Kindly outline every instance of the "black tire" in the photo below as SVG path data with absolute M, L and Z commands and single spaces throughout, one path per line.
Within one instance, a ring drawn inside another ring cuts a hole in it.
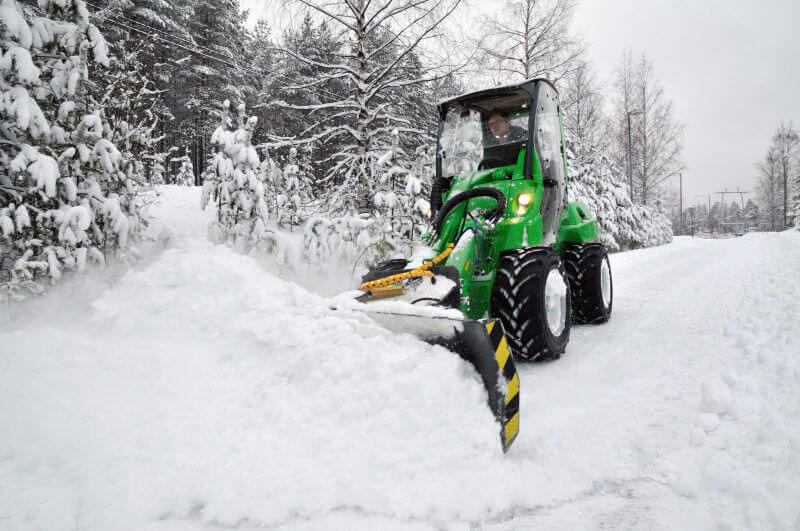
M 490 305 L 492 316 L 501 319 L 506 333 L 510 349 L 516 359 L 528 361 L 558 359 L 565 349 L 568 342 L 571 324 L 569 287 L 566 277 L 566 272 L 559 256 L 552 248 L 530 248 L 510 251 L 501 255 L 491 297 Z M 545 289 L 548 276 L 555 269 L 562 277 L 566 294 L 563 304 L 563 330 L 556 336 L 547 321 Z
M 593 244 L 571 245 L 565 247 L 565 262 L 571 293 L 572 321 L 577 324 L 595 324 L 607 322 L 611 315 L 613 304 L 613 283 L 607 251 L 603 245 L 598 243 Z M 608 268 L 608 299 L 604 301 L 602 271 L 604 262 Z

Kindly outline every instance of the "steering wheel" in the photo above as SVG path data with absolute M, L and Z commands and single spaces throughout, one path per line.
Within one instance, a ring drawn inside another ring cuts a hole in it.
M 479 171 L 483 169 L 488 169 L 500 167 L 505 165 L 503 160 L 496 158 L 488 158 L 490 159 L 485 159 L 480 162 L 477 169 Z
M 506 199 L 504 194 L 496 188 L 492 187 L 478 187 L 457 194 L 448 200 L 437 213 L 432 223 L 432 234 L 438 235 L 446 216 L 458 205 L 463 202 L 476 197 L 487 197 L 495 199 L 497 203 L 494 208 L 487 211 L 481 211 L 477 216 L 489 219 L 499 218 L 505 212 L 506 206 Z M 466 212 L 473 221 L 477 222 L 475 216 L 470 212 Z

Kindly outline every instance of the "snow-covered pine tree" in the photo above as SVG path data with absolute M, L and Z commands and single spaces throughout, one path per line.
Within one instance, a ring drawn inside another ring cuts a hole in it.
M 620 173 L 608 157 L 598 153 L 593 149 L 586 149 L 582 164 L 577 164 L 570 149 L 568 155 L 570 175 L 568 187 L 569 199 L 584 202 L 597 217 L 600 227 L 600 241 L 611 251 L 625 250 L 634 248 L 647 247 L 669 243 L 673 236 L 671 224 L 667 217 L 648 207 L 632 204 L 626 186 Z
M 748 199 L 743 212 L 745 231 L 749 232 L 757 230 L 759 222 L 760 214 L 757 203 L 751 199 Z
M 110 139 L 110 128 L 102 113 L 102 109 L 90 96 L 89 68 L 109 66 L 107 45 L 100 31 L 89 22 L 89 15 L 83 0 L 40 0 L 38 12 L 43 16 L 29 17 L 14 0 L 2 0 L 0 23 L 2 50 L 0 85 L 0 114 L 2 137 L 0 149 L 0 224 L 3 236 L 0 246 L 0 296 L 23 299 L 25 290 L 38 293 L 44 289 L 42 273 L 46 272 L 53 283 L 61 278 L 63 270 L 83 270 L 88 258 L 102 263 L 109 254 L 120 250 L 123 257 L 139 254 L 130 241 L 137 239 L 141 221 L 135 198 L 136 190 L 123 170 L 122 155 Z
M 111 125 L 113 133 L 112 139 L 132 166 L 128 172 L 130 178 L 141 183 L 162 184 L 167 181 L 166 164 L 170 150 L 165 144 L 166 126 L 173 118 L 168 106 L 168 100 L 173 97 L 175 90 L 169 90 L 180 51 L 158 38 L 164 31 L 182 42 L 192 42 L 185 25 L 189 15 L 188 6 L 168 3 L 161 0 L 141 0 L 134 3 L 127 0 L 110 0 L 107 5 L 91 15 L 110 40 L 112 68 L 98 72 L 97 80 L 103 91 L 99 98 Z
M 187 63 L 178 71 L 174 84 L 177 97 L 172 108 L 183 126 L 177 139 L 177 144 L 191 146 L 191 154 L 195 167 L 206 166 L 209 145 L 208 141 L 220 117 L 219 99 L 226 97 L 235 101 L 244 101 L 244 68 L 241 59 L 245 54 L 246 36 L 245 17 L 240 8 L 238 0 L 191 0 L 193 11 L 189 23 L 189 29 L 195 43 L 203 50 L 211 50 L 213 53 L 188 54 Z
M 149 168 L 148 174 L 149 176 L 149 183 L 152 185 L 161 185 L 165 184 L 165 175 L 166 169 L 164 163 L 165 154 L 150 155 L 143 157 L 148 164 Z
M 307 164 L 301 159 L 296 148 L 292 147 L 289 152 L 288 163 L 284 168 L 279 181 L 278 192 L 276 200 L 277 204 L 277 211 L 276 216 L 278 223 L 282 226 L 296 226 L 301 224 L 304 219 L 303 207 L 310 201 L 310 177 Z
M 732 201 L 727 210 L 728 214 L 728 224 L 726 227 L 728 232 L 740 233 L 744 231 L 744 223 L 743 210 L 738 202 Z
M 182 186 L 193 186 L 195 180 L 193 164 L 190 157 L 185 155 L 171 160 L 175 162 L 179 163 L 179 168 L 175 178 L 175 184 Z
M 317 124 L 340 124 L 339 108 L 323 105 L 332 99 L 346 98 L 350 87 L 338 76 L 332 76 L 321 65 L 334 60 L 334 55 L 342 49 L 344 43 L 339 36 L 333 34 L 325 21 L 316 23 L 310 14 L 306 13 L 298 27 L 288 29 L 283 40 L 283 46 L 313 62 L 309 63 L 296 60 L 291 55 L 281 54 L 276 56 L 271 75 L 264 76 L 267 82 L 261 95 L 271 140 L 276 148 L 299 147 L 299 141 L 310 147 L 314 155 L 314 188 L 318 188 L 319 183 L 332 165 L 333 157 L 346 139 L 307 138 L 319 132 Z M 277 159 L 283 155 L 284 151 L 273 151 Z
M 410 256 L 412 242 L 424 232 L 424 228 L 429 221 L 428 215 L 430 206 L 426 198 L 430 196 L 431 173 L 433 166 L 433 149 L 423 146 L 418 147 L 411 156 L 401 147 L 397 131 L 392 132 L 394 138 L 391 149 L 381 156 L 376 162 L 377 170 L 380 174 L 374 197 L 374 204 L 377 211 L 376 217 L 381 228 L 378 238 L 372 251 L 376 255 L 396 254 Z
M 244 54 L 241 61 L 247 66 L 243 73 L 244 78 L 242 91 L 245 103 L 250 113 L 257 117 L 257 125 L 253 138 L 253 143 L 258 146 L 268 140 L 268 132 L 274 125 L 273 119 L 274 111 L 264 104 L 263 94 L 270 91 L 272 83 L 277 79 L 282 79 L 281 67 L 276 60 L 276 51 L 272 36 L 271 28 L 266 20 L 260 19 L 253 29 L 245 33 Z
M 208 197 L 209 192 L 217 207 L 217 216 L 210 229 L 210 236 L 216 241 L 230 243 L 239 252 L 248 252 L 267 245 L 271 240 L 267 226 L 269 215 L 265 201 L 263 185 L 259 177 L 260 160 L 257 152 L 252 143 L 252 135 L 257 121 L 256 117 L 247 117 L 244 104 L 240 104 L 235 112 L 231 108 L 230 102 L 226 100 L 223 105 L 223 123 L 213 133 L 211 141 L 218 151 L 212 158 L 206 173 L 210 178 L 204 185 L 204 196 Z
M 303 88 L 320 87 L 336 80 L 344 87 L 341 92 L 319 91 L 320 101 L 308 104 L 280 103 L 287 109 L 306 113 L 314 119 L 301 139 L 290 137 L 278 140 L 307 143 L 323 142 L 336 147 L 326 178 L 331 193 L 326 202 L 331 212 L 348 215 L 371 214 L 374 208 L 375 187 L 379 180 L 376 162 L 392 145 L 392 131 L 397 130 L 401 136 L 400 145 L 407 149 L 424 141 L 429 143 L 435 120 L 433 108 L 426 97 L 426 84 L 448 74 L 435 66 L 423 64 L 419 57 L 420 43 L 435 38 L 439 29 L 458 4 L 457 0 L 444 2 L 408 0 L 401 1 L 383 0 L 372 2 L 359 0 L 337 4 L 333 9 L 323 2 L 306 1 L 302 3 L 331 25 L 333 33 L 340 36 L 346 43 L 320 60 L 305 55 L 288 46 L 282 50 L 297 62 L 320 70 L 322 74 L 304 83 Z
M 795 169 L 793 178 L 790 182 L 789 193 L 789 212 L 791 224 L 800 231 L 800 160 L 795 162 Z
M 272 158 L 268 149 L 264 148 L 262 151 L 262 161 L 259 170 L 259 177 L 263 185 L 265 202 L 272 218 L 277 218 L 278 208 L 278 188 L 283 176 L 280 168 L 273 158 Z

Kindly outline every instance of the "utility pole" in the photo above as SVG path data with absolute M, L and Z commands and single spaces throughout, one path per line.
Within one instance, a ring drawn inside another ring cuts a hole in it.
M 633 174 L 632 167 L 632 151 L 631 128 L 631 116 L 643 114 L 643 111 L 629 111 L 626 113 L 627 129 L 627 139 L 628 175 L 630 199 L 633 204 L 634 202 Z

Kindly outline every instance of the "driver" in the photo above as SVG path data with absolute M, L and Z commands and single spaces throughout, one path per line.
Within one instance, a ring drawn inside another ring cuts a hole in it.
M 513 125 L 508 118 L 508 113 L 496 111 L 490 115 L 488 122 L 490 131 L 492 136 L 489 140 L 489 145 L 499 145 L 517 142 L 526 140 L 527 136 L 524 129 Z
M 479 166 L 487 169 L 492 168 L 514 165 L 517 161 L 520 151 L 527 140 L 527 131 L 520 127 L 513 125 L 508 116 L 508 112 L 494 111 L 488 118 L 488 134 L 485 134 L 484 149 L 484 158 Z

